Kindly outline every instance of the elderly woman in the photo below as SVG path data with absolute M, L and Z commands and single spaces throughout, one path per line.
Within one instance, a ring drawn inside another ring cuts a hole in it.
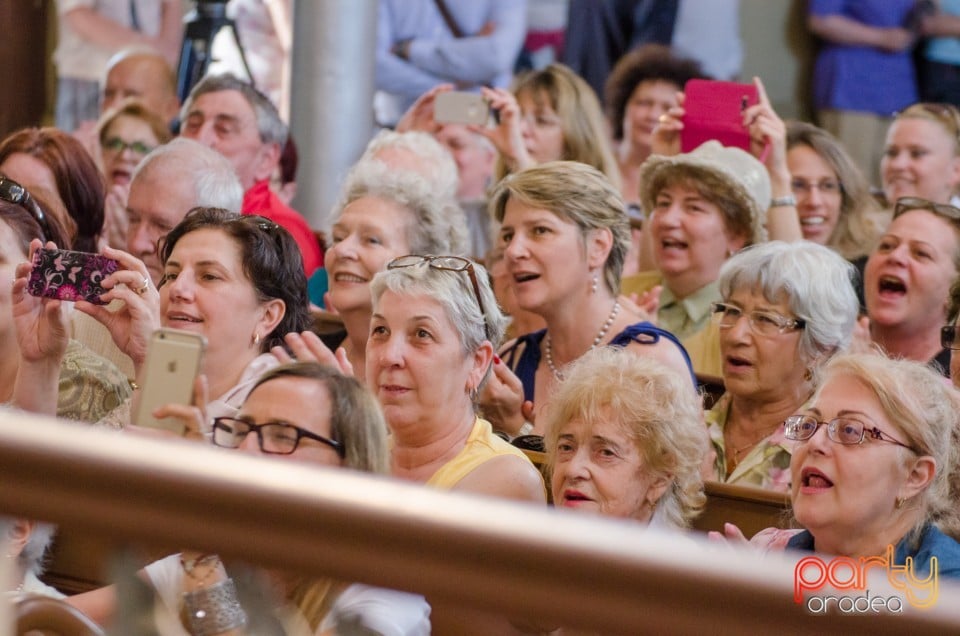
M 0 518 L 0 546 L 4 546 L 6 558 L 12 561 L 13 577 L 7 580 L 13 585 L 8 591 L 39 594 L 60 599 L 66 596 L 54 588 L 40 581 L 38 577 L 44 570 L 44 559 L 47 549 L 51 545 L 56 529 L 52 525 L 21 518 Z
M 836 357 L 823 369 L 822 383 L 808 408 L 785 420 L 785 436 L 796 444 L 791 462 L 793 511 L 797 520 L 806 530 L 788 540 L 787 547 L 855 558 L 885 556 L 888 546 L 895 546 L 894 561 L 900 566 L 910 557 L 916 574 L 922 578 L 931 570 L 934 557 L 939 576 L 960 577 L 960 527 L 956 496 L 950 482 L 957 469 L 956 431 L 960 430 L 960 396 L 941 381 L 933 371 L 919 363 L 871 354 L 851 354 Z
M 310 362 L 278 366 L 258 378 L 236 416 L 215 418 L 211 440 L 214 445 L 264 457 L 382 474 L 388 471 L 388 448 L 385 422 L 374 398 L 358 380 L 316 363 Z M 355 584 L 276 573 L 277 595 L 307 621 L 311 635 L 339 633 L 338 621 L 352 621 L 351 627 L 378 633 L 410 636 L 430 633 L 429 608 L 423 597 Z M 240 625 L 229 625 L 230 618 L 244 615 L 224 565 L 216 555 L 184 551 L 147 565 L 142 573 L 174 616 L 184 616 L 180 609 L 185 605 L 205 611 L 225 631 Z M 71 598 L 70 602 L 101 623 L 108 622 L 116 609 L 115 588 L 109 587 Z M 183 418 L 190 436 L 203 439 L 204 419 L 202 408 L 168 404 L 164 414 Z M 190 633 L 199 633 L 189 619 L 184 623 Z M 207 592 L 217 588 L 222 593 L 212 596 Z
M 867 260 L 864 273 L 864 290 L 871 340 L 891 356 L 936 363 L 943 373 L 949 373 L 948 351 L 941 347 L 940 330 L 946 318 L 950 287 L 960 270 L 960 208 L 914 197 L 906 197 L 898 200 L 894 210 L 894 217 Z
M 877 234 L 876 217 L 880 209 L 871 194 L 868 182 L 842 145 L 827 131 L 805 122 L 792 122 L 787 125 L 787 162 L 791 177 L 792 190 L 797 200 L 797 209 L 804 239 L 830 247 L 852 262 L 865 256 L 873 246 Z
M 897 115 L 887 132 L 885 149 L 880 168 L 885 198 L 888 205 L 893 206 L 899 198 L 907 196 L 924 198 L 939 203 L 956 203 L 957 188 L 960 183 L 960 112 L 952 105 L 936 103 L 918 103 L 907 108 Z
M 57 219 L 48 212 L 43 204 L 34 200 L 31 194 L 11 179 L 0 177 L 0 402 L 6 402 L 13 397 L 15 383 L 21 368 L 21 349 L 29 350 L 30 345 L 21 339 L 14 314 L 12 292 L 16 264 L 28 260 L 31 241 L 39 240 L 62 244 L 65 240 L 63 231 Z M 97 355 L 77 341 L 72 339 L 64 343 L 65 349 L 61 364 L 55 369 L 58 373 L 58 382 L 54 384 L 56 392 L 51 396 L 50 413 L 60 417 L 92 423 L 97 421 L 115 408 L 131 394 L 126 378 L 113 364 Z
M 167 143 L 172 137 L 168 127 L 159 115 L 148 109 L 139 101 L 131 99 L 122 102 L 115 108 L 105 113 L 97 124 L 102 168 L 107 181 L 105 204 L 103 239 L 112 247 L 124 249 L 127 243 L 128 218 L 126 208 L 130 182 L 135 168 L 148 153 L 158 146 Z
M 717 353 L 690 345 L 689 339 L 709 324 L 711 303 L 721 300 L 716 283 L 720 268 L 727 259 L 745 246 L 766 240 L 765 211 L 770 203 L 770 181 L 764 165 L 742 149 L 722 147 L 718 142 L 707 142 L 692 152 L 670 156 L 653 155 L 644 165 L 641 176 L 641 196 L 644 208 L 650 216 L 647 232 L 652 242 L 656 271 L 642 272 L 624 280 L 623 293 L 645 293 L 661 285 L 656 324 L 676 335 L 689 350 L 696 372 L 717 376 L 721 371 L 714 362 Z
M 104 221 L 104 208 L 105 190 L 103 178 L 94 161 L 81 143 L 68 134 L 55 128 L 26 128 L 12 134 L 0 142 L 0 173 L 20 183 L 48 203 L 66 231 L 67 242 L 60 246 L 90 252 L 97 252 Z
M 705 416 L 716 453 L 715 474 L 719 481 L 785 491 L 790 487 L 788 469 L 793 443 L 784 439 L 783 420 L 805 406 L 814 390 L 816 370 L 833 355 L 848 347 L 859 308 L 851 281 L 853 266 L 829 248 L 805 241 L 793 243 L 775 241 L 751 247 L 730 259 L 722 268 L 718 287 L 723 301 L 714 305 L 716 321 L 706 333 L 719 339 L 725 394 Z
M 590 165 L 603 173 L 615 184 L 619 184 L 619 170 L 610 145 L 599 100 L 589 85 L 569 68 L 560 64 L 551 64 L 543 69 L 531 72 L 518 78 L 511 92 L 500 89 L 484 88 L 483 93 L 492 108 L 499 112 L 497 127 L 476 129 L 490 139 L 500 153 L 494 175 L 497 180 L 512 172 L 516 172 L 539 164 L 560 160 L 578 161 Z
M 640 168 L 652 152 L 652 134 L 658 123 L 659 117 L 677 105 L 677 93 L 682 91 L 688 79 L 704 77 L 698 61 L 676 56 L 669 47 L 650 43 L 636 49 L 621 58 L 611 72 L 605 87 L 607 118 L 617 145 L 616 154 L 622 181 L 621 191 L 628 206 L 639 208 Z
M 547 329 L 522 336 L 501 351 L 504 364 L 497 363 L 491 387 L 484 399 L 485 413 L 495 418 L 497 427 L 511 435 L 544 431 L 542 424 L 525 425 L 524 419 L 531 419 L 530 404 L 544 405 L 555 384 L 565 378 L 565 366 L 590 350 L 602 345 L 622 346 L 640 355 L 651 355 L 690 375 L 686 354 L 675 338 L 622 306 L 619 300 L 620 276 L 629 241 L 628 224 L 622 199 L 617 190 L 599 171 L 579 162 L 552 162 L 508 176 L 496 186 L 491 199 L 491 213 L 501 224 L 499 237 L 518 306 L 543 317 Z
M 552 481 L 553 502 L 557 506 L 598 514 L 633 519 L 645 524 L 675 528 L 686 528 L 705 503 L 701 471 L 708 444 L 703 427 L 700 400 L 687 377 L 653 359 L 637 357 L 619 348 L 602 347 L 587 353 L 569 367 L 567 376 L 553 396 L 546 414 L 546 445 Z
M 545 491 L 541 475 L 523 453 L 494 434 L 490 423 L 476 414 L 477 398 L 492 369 L 495 345 L 502 336 L 505 320 L 494 299 L 484 268 L 462 257 L 409 255 L 394 260 L 372 280 L 373 310 L 366 352 L 366 382 L 377 397 L 392 435 L 390 462 L 392 475 L 436 488 L 544 503 Z M 506 627 L 505 619 L 468 613 L 461 608 L 439 607 L 434 604 L 434 628 L 437 633 L 497 633 Z
M 214 208 L 195 208 L 168 234 L 161 247 L 163 274 L 158 290 L 152 287 L 145 264 L 126 252 L 105 248 L 105 255 L 118 259 L 121 269 L 105 278 L 103 301 L 124 300 L 125 308 L 112 313 L 103 307 L 78 301 L 77 308 L 107 325 L 118 347 L 131 357 L 140 380 L 150 336 L 161 325 L 203 334 L 207 342 L 201 369 L 209 381 L 209 393 L 214 399 L 208 406 L 208 416 L 234 415 L 257 377 L 278 362 L 268 353 L 271 347 L 283 344 L 283 334 L 307 328 L 306 283 L 296 245 L 288 231 L 259 216 L 240 216 Z M 30 409 L 45 412 L 52 378 L 47 363 L 59 349 L 44 341 L 45 330 L 34 332 L 30 365 L 34 381 L 27 397 Z M 53 317 L 42 309 L 52 301 L 34 299 L 18 291 L 25 282 L 29 269 L 25 266 L 14 286 L 14 298 L 24 304 L 23 313 L 34 317 L 34 323 L 42 325 Z M 103 424 L 119 427 L 129 424 L 129 401 L 107 417 Z
M 357 378 L 364 379 L 365 353 L 370 330 L 371 303 L 370 294 L 370 280 L 392 259 L 412 252 L 430 254 L 462 254 L 467 250 L 464 214 L 451 199 L 437 198 L 428 181 L 410 170 L 392 170 L 382 161 L 367 159 L 360 162 L 352 169 L 344 184 L 340 200 L 336 206 L 331 234 L 332 244 L 326 254 L 325 265 L 329 280 L 329 302 L 343 320 L 346 333 L 341 344 Z

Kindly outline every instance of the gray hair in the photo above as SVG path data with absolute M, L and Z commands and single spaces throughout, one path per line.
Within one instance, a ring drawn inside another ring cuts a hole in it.
M 276 143 L 282 149 L 287 140 L 289 133 L 287 125 L 282 120 L 276 107 L 267 96 L 250 84 L 229 73 L 224 74 L 206 76 L 193 87 L 181 110 L 181 120 L 185 121 L 197 98 L 204 94 L 231 90 L 239 92 L 244 98 L 254 111 L 260 138 L 262 142 L 267 144 Z
M 800 336 L 799 351 L 804 362 L 811 362 L 849 347 L 859 308 L 854 286 L 857 274 L 854 266 L 830 248 L 807 241 L 791 242 L 772 241 L 753 245 L 732 256 L 721 268 L 719 276 L 719 292 L 726 301 L 738 290 L 758 291 L 771 303 L 785 301 L 793 314 L 807 323 Z
M 547 431 L 545 438 L 549 470 L 554 470 L 559 436 L 564 425 L 576 419 L 588 424 L 613 419 L 636 445 L 647 472 L 669 479 L 670 485 L 655 506 L 652 521 L 679 528 L 687 527 L 706 503 L 700 466 L 708 450 L 708 437 L 703 421 L 702 402 L 686 376 L 652 358 L 638 355 L 619 347 L 598 347 L 585 354 L 571 364 L 565 372 L 566 377 L 552 396 L 546 411 Z
M 18 556 L 18 565 L 26 572 L 39 576 L 45 569 L 45 558 L 46 552 L 52 542 L 56 529 L 55 525 L 47 523 L 36 522 L 32 531 L 23 549 Z M 8 540 L 16 519 L 10 518 L 0 518 L 0 545 Z
M 416 172 L 396 169 L 374 157 L 359 160 L 351 170 L 344 182 L 340 199 L 333 209 L 332 218 L 338 219 L 346 206 L 362 197 L 374 197 L 393 202 L 408 210 L 412 217 L 412 223 L 408 224 L 407 237 L 411 253 L 422 254 L 466 256 L 469 250 L 466 216 L 454 198 L 438 195 L 435 184 Z
M 395 170 L 411 171 L 419 174 L 430 182 L 433 188 L 434 195 L 443 198 L 455 199 L 459 186 L 459 178 L 457 166 L 450 153 L 432 136 L 420 131 L 400 132 L 385 129 L 378 132 L 368 144 L 360 160 L 379 159 Z M 413 162 L 394 163 L 382 156 L 392 150 L 406 151 L 416 158 Z
M 373 311 L 377 312 L 380 299 L 385 291 L 391 291 L 399 295 L 425 295 L 440 303 L 457 332 L 465 355 L 476 351 L 485 340 L 489 340 L 495 348 L 499 346 L 504 334 L 507 320 L 501 311 L 490 286 L 488 272 L 479 264 L 474 262 L 473 267 L 485 314 L 481 314 L 469 274 L 465 272 L 442 270 L 431 267 L 425 261 L 419 265 L 387 270 L 376 274 L 370 284 L 373 301 Z M 484 328 L 485 323 L 489 331 L 489 338 Z
M 224 156 L 196 141 L 182 137 L 178 137 L 167 143 L 158 147 L 145 156 L 133 173 L 132 180 L 136 180 L 141 175 L 146 176 L 154 171 L 166 169 L 175 170 L 181 176 L 193 179 L 196 197 L 195 206 L 222 208 L 238 214 L 241 210 L 244 191 L 231 163 Z
M 891 359 L 880 353 L 846 354 L 834 357 L 821 372 L 822 383 L 813 399 L 817 400 L 821 390 L 835 377 L 852 377 L 867 386 L 876 397 L 888 419 L 905 434 L 904 442 L 918 454 L 934 457 L 936 464 L 936 471 L 932 482 L 918 498 L 922 513 L 917 525 L 908 536 L 914 539 L 926 523 L 934 523 L 945 533 L 956 539 L 960 538 L 960 512 L 956 504 L 960 491 L 960 393 L 944 382 L 944 378 L 926 364 L 903 359 Z M 914 456 L 906 449 L 899 449 L 904 461 L 909 461 Z

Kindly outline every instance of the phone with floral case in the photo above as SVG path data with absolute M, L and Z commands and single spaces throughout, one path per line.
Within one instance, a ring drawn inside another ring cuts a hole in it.
M 120 267 L 117 260 L 98 254 L 66 250 L 41 248 L 34 253 L 32 270 L 28 281 L 27 290 L 31 295 L 69 301 L 84 300 L 94 304 L 103 305 L 107 303 L 100 298 L 107 290 L 102 287 L 102 280 Z

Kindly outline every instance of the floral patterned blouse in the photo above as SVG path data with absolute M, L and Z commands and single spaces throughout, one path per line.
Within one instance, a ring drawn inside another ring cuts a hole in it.
M 705 413 L 705 419 L 713 447 L 716 452 L 715 467 L 715 480 L 725 483 L 752 486 L 780 492 L 790 492 L 790 460 L 795 442 L 785 439 L 783 426 L 778 426 L 771 435 L 757 443 L 735 467 L 731 474 L 727 473 L 727 459 L 724 444 L 724 430 L 730 407 L 731 395 L 725 394 L 717 402 L 714 407 Z

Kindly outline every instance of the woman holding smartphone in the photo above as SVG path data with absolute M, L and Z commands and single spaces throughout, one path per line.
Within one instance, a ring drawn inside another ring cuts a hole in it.
M 126 307 L 113 313 L 100 306 L 78 301 L 76 308 L 104 323 L 119 348 L 132 358 L 138 380 L 142 380 L 148 340 L 157 328 L 163 326 L 197 333 L 206 339 L 207 345 L 201 368 L 209 383 L 208 416 L 234 415 L 257 377 L 278 362 L 268 353 L 271 347 L 282 343 L 284 333 L 305 330 L 308 324 L 306 282 L 296 245 L 289 233 L 269 220 L 256 216 L 239 216 L 221 209 L 195 208 L 168 235 L 159 250 L 164 273 L 158 289 L 154 289 L 144 262 L 122 251 L 107 248 L 104 253 L 120 261 L 120 270 L 104 278 L 104 301 L 123 300 Z M 32 406 L 49 413 L 43 398 L 56 383 L 56 375 L 50 367 L 60 339 L 66 336 L 50 326 L 51 311 L 43 307 L 51 302 L 23 295 L 29 264 L 18 266 L 14 289 L 15 311 L 23 314 L 24 329 L 33 333 L 38 355 L 28 363 L 34 379 Z M 130 401 L 126 401 L 101 423 L 118 428 L 130 423 Z M 40 247 L 35 240 L 30 251 Z

